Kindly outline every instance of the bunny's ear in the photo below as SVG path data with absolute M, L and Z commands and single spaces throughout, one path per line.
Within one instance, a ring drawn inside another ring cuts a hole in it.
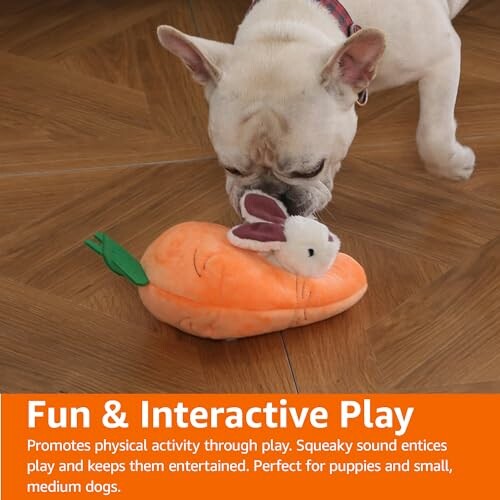
M 263 222 L 256 222 L 258 223 L 243 224 L 235 227 L 229 231 L 228 236 L 229 241 L 234 245 L 240 248 L 261 252 L 266 252 L 279 250 L 286 241 L 283 225 Z
M 337 252 L 340 251 L 341 245 L 341 241 L 338 236 L 330 232 L 329 235 L 328 241 L 335 246 Z
M 251 191 L 247 191 L 243 196 L 240 201 L 241 214 L 245 220 L 252 223 L 259 222 L 266 222 L 279 224 L 283 224 L 284 222 L 289 216 L 283 203 L 276 199 L 260 191 L 255 190 Z

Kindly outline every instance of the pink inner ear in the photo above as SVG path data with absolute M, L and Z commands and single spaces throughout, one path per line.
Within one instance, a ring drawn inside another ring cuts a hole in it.
M 245 240 L 250 240 L 260 242 L 285 242 L 286 239 L 284 231 L 284 227 L 278 224 L 263 222 L 265 223 L 259 223 L 245 224 L 238 226 L 232 230 L 233 234 L 239 238 Z
M 177 39 L 172 42 L 172 49 L 185 63 L 188 68 L 195 74 L 199 81 L 204 83 L 210 80 L 211 76 L 208 66 L 201 55 L 187 42 Z
M 273 198 L 255 193 L 250 193 L 245 195 L 244 204 L 245 208 L 250 215 L 262 220 L 279 224 L 283 223 L 287 219 L 288 215 L 282 209 L 279 205 Z
M 335 80 L 339 81 L 352 87 L 357 93 L 368 87 L 371 81 L 376 76 L 376 68 L 385 50 L 385 38 L 384 33 L 376 29 L 366 28 L 359 31 L 346 40 L 342 48 L 331 57 L 324 68 L 321 76 L 322 84 L 329 88 L 335 88 Z
M 182 60 L 187 67 L 191 70 L 195 78 L 201 83 L 205 83 L 214 77 L 214 76 L 209 63 L 199 51 L 187 40 L 180 35 L 164 31 L 160 29 L 158 32 L 162 45 Z
M 348 42 L 344 50 L 340 55 L 339 62 L 341 73 L 341 77 L 344 82 L 356 88 L 366 88 L 375 75 L 375 67 L 384 50 L 384 44 L 383 39 L 375 35 L 359 35 L 359 37 L 350 43 Z
M 348 52 L 340 58 L 340 65 L 343 81 L 348 84 L 355 87 L 365 87 L 373 79 L 374 73 L 374 68 L 365 64 L 354 58 Z

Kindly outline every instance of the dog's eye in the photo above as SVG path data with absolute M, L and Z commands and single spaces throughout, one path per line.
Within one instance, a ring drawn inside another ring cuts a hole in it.
M 231 167 L 224 167 L 225 170 L 229 173 L 236 176 L 243 176 L 243 173 L 236 169 Z
M 326 161 L 327 160 L 323 159 L 317 165 L 312 172 L 299 172 L 297 171 L 292 173 L 292 177 L 299 178 L 303 178 L 307 179 L 316 177 L 317 176 L 323 171 Z

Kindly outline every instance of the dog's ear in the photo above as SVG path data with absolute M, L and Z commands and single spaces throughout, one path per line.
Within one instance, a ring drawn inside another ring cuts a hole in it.
M 234 245 L 240 248 L 261 252 L 278 251 L 286 242 L 286 238 L 283 225 L 278 224 L 262 222 L 246 224 L 239 225 L 233 228 L 229 231 L 228 236 L 229 241 Z
M 384 33 L 377 29 L 367 28 L 359 31 L 347 39 L 343 46 L 334 55 L 330 57 L 321 74 L 321 80 L 323 85 L 329 89 L 334 88 L 339 83 L 350 86 L 357 93 L 367 88 L 376 75 L 377 66 L 384 53 L 386 44 Z
M 280 201 L 258 190 L 253 190 L 245 192 L 240 201 L 241 215 L 248 222 L 266 222 L 279 224 L 283 224 L 289 215 L 283 203 Z
M 222 72 L 220 68 L 232 49 L 233 45 L 213 41 L 184 34 L 178 30 L 170 26 L 163 25 L 158 27 L 157 32 L 159 40 L 163 47 L 179 58 L 191 72 L 195 80 L 204 85 L 211 83 L 215 84 L 220 80 Z

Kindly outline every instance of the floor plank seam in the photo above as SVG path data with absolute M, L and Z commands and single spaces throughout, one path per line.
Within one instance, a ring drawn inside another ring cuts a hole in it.
M 23 177 L 31 177 L 48 176 L 60 174 L 73 174 L 93 172 L 101 172 L 107 170 L 151 168 L 151 167 L 168 166 L 187 164 L 199 163 L 216 160 L 216 156 L 204 156 L 192 158 L 158 161 L 152 162 L 124 164 L 115 164 L 106 166 L 86 167 L 71 169 L 66 169 L 45 171 L 40 171 L 21 173 L 8 173 L 2 174 L 0 171 L 0 179 Z
M 157 41 L 156 26 L 166 23 L 190 35 L 231 43 L 251 0 L 204 2 L 200 0 L 123 0 L 112 6 L 98 2 L 69 2 L 22 0 L 23 8 L 6 8 L 1 58 L 0 186 L 3 190 L 0 217 L 4 230 L 0 237 L 0 332 L 5 345 L 0 386 L 6 390 L 121 391 L 307 393 L 394 392 L 491 392 L 500 388 L 500 287 L 500 212 L 498 156 L 499 146 L 500 12 L 494 0 L 473 0 L 454 25 L 462 41 L 462 79 L 457 107 L 458 137 L 477 152 L 477 168 L 469 183 L 455 183 L 436 179 L 423 167 L 415 139 L 419 117 L 418 83 L 377 92 L 374 84 L 369 107 L 359 109 L 358 134 L 334 186 L 333 201 L 317 218 L 341 237 L 343 249 L 365 268 L 370 290 L 356 308 L 328 321 L 229 343 L 198 339 L 155 319 L 143 306 L 136 290 L 112 274 L 82 244 L 96 231 L 105 230 L 138 258 L 165 230 L 186 221 L 204 221 L 231 227 L 241 222 L 226 193 L 224 172 L 207 134 L 207 104 L 202 91 L 183 66 Z M 248 155 L 244 133 L 238 143 L 241 155 Z M 277 156 L 291 155 L 286 144 Z M 214 275 L 222 270 L 214 259 Z M 256 179 L 264 173 L 257 164 Z
M 374 119 L 382 118 L 387 112 L 392 111 L 396 108 L 405 103 L 415 99 L 417 97 L 414 95 L 409 95 L 396 100 L 388 105 L 383 107 L 376 111 L 371 114 L 367 113 L 368 116 L 362 118 L 362 122 L 359 127 L 359 130 L 362 130 L 366 125 L 371 123 Z
M 288 367 L 289 367 L 292 378 L 296 393 L 299 395 L 300 391 L 296 375 L 292 363 L 288 349 L 286 343 L 284 336 L 284 332 L 279 332 L 280 337 L 287 361 Z
M 202 36 L 200 34 L 200 30 L 194 11 L 192 0 L 189 0 L 189 7 L 192 21 L 196 31 L 196 35 L 198 36 Z
M 485 246 L 492 245 L 496 242 L 500 241 L 500 236 L 497 236 L 487 243 L 479 247 L 469 255 L 468 255 L 458 263 L 452 266 L 441 275 L 430 281 L 430 282 L 423 286 L 407 297 L 400 304 L 395 307 L 386 315 L 378 317 L 372 325 L 366 328 L 367 332 L 376 328 L 380 325 L 382 325 L 387 318 L 396 314 L 402 309 L 404 309 L 407 304 L 411 302 L 416 295 L 423 293 L 425 290 L 433 288 L 439 283 L 447 280 L 452 275 L 457 272 L 460 268 L 465 267 L 475 260 L 479 254 L 484 250 Z M 432 318 L 433 322 L 436 318 Z
M 387 106 L 383 108 L 384 112 L 383 114 L 374 114 L 372 118 L 365 121 L 361 116 L 361 122 L 359 126 L 359 133 L 358 138 L 361 138 L 362 131 L 365 127 L 365 125 L 369 125 L 373 126 L 373 122 L 384 118 L 388 111 L 394 111 L 398 109 L 408 102 L 412 101 L 416 101 L 419 97 L 416 95 L 410 95 L 412 96 L 407 96 L 400 100 L 398 100 L 392 104 Z M 376 96 L 376 93 L 373 95 Z
M 446 195 L 454 196 L 459 195 L 464 196 L 469 200 L 487 208 L 496 210 L 500 210 L 500 199 L 498 204 L 496 203 L 489 198 L 484 198 L 472 191 L 463 191 L 459 193 L 448 187 L 449 183 L 452 185 L 462 185 L 462 183 L 458 182 L 443 180 L 438 180 L 441 184 L 441 188 L 445 190 Z M 374 160 L 368 160 L 364 157 L 356 153 L 352 153 L 350 156 L 355 159 L 364 163 L 378 167 L 389 172 L 393 172 L 395 171 L 394 167 L 386 165 Z M 421 165 L 422 173 L 414 174 L 407 173 L 413 176 L 414 180 L 418 182 L 436 182 L 435 178 L 428 174 L 428 179 L 422 175 L 426 174 L 424 165 Z

